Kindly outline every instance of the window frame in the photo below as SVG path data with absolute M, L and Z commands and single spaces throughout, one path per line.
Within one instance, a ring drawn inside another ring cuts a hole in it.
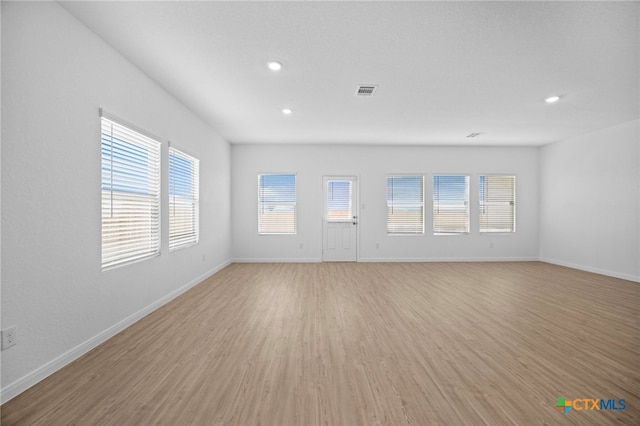
M 354 217 L 355 207 L 353 201 L 353 195 L 354 189 L 353 187 L 355 175 L 350 177 L 342 176 L 323 176 L 323 182 L 325 178 L 328 184 L 331 182 L 348 182 L 348 196 L 346 199 L 349 208 L 347 216 L 334 218 L 330 216 L 330 205 L 328 198 L 330 189 L 327 187 L 323 188 L 324 202 L 324 212 L 326 216 L 324 220 L 328 223 L 354 223 Z
M 297 173 L 287 172 L 266 172 L 257 174 L 257 208 L 256 212 L 257 216 L 257 234 L 260 236 L 293 236 L 297 235 L 298 227 L 298 208 L 297 204 L 298 202 L 297 198 L 298 182 L 298 177 Z M 293 232 L 284 232 L 279 230 L 275 232 L 267 232 L 261 231 L 261 212 L 264 208 L 264 200 L 261 200 L 262 193 L 261 184 L 261 176 L 293 176 L 293 188 L 294 202 L 284 202 L 278 203 L 274 202 L 270 204 L 283 205 L 287 205 L 288 203 L 292 203 L 293 207 Z
M 517 227 L 516 225 L 517 221 L 517 175 L 513 173 L 480 173 L 477 180 L 478 188 L 477 186 L 478 206 L 478 232 L 482 235 L 511 235 L 516 233 Z M 493 231 L 487 230 L 483 230 L 482 225 L 482 220 L 483 200 L 481 196 L 482 187 L 481 182 L 482 177 L 488 177 L 486 176 L 497 177 L 510 177 L 513 181 L 513 190 L 511 199 L 512 213 L 512 225 L 511 230 L 499 230 Z
M 169 144 L 168 155 L 168 196 L 169 218 L 169 251 L 171 252 L 193 246 L 199 244 L 199 224 L 200 214 L 199 185 L 199 159 Z M 179 157 L 184 161 L 189 163 L 190 176 L 189 191 L 189 196 L 182 197 L 178 197 L 180 202 L 176 203 L 175 185 L 181 183 L 172 178 L 172 166 L 176 162 L 172 160 L 172 156 Z M 190 203 L 191 207 L 188 212 L 191 216 L 192 223 L 188 233 L 181 235 L 187 235 L 177 239 L 172 233 L 177 230 L 171 228 L 174 223 L 176 205 L 189 205 Z
M 385 221 L 386 225 L 386 236 L 425 236 L 425 218 L 426 214 L 425 205 L 426 194 L 425 181 L 426 173 L 388 173 L 385 178 L 385 187 L 386 219 Z M 390 230 L 390 220 L 389 209 L 394 207 L 390 207 L 388 194 L 389 190 L 389 178 L 401 178 L 403 177 L 419 177 L 421 181 L 421 196 L 422 198 L 421 203 L 412 203 L 416 205 L 420 204 L 422 214 L 421 227 L 421 232 L 394 232 Z
M 467 173 L 435 173 L 431 175 L 431 209 L 432 235 L 437 236 L 445 236 L 468 235 L 471 233 L 471 204 L 470 200 L 471 196 L 471 175 Z M 436 193 L 434 188 L 435 184 L 435 179 L 441 177 L 465 177 L 465 191 L 466 199 L 464 200 L 466 209 L 466 230 L 461 232 L 436 232 L 435 225 L 436 216 L 435 218 L 436 200 L 435 202 Z
M 100 109 L 101 177 L 101 269 L 105 271 L 149 259 L 160 255 L 162 244 L 161 207 L 162 185 L 162 144 L 161 139 Z M 147 206 L 149 211 L 149 221 L 138 224 L 134 223 L 135 212 L 144 213 L 145 208 L 140 206 Z M 114 160 L 114 137 L 119 134 L 120 155 L 119 162 Z M 114 217 L 114 211 L 118 211 L 123 222 L 119 227 Z M 148 193 L 142 192 L 144 187 L 140 182 L 146 178 Z M 142 166 L 141 158 L 146 155 L 147 167 Z M 134 232 L 139 234 L 138 238 L 129 237 Z M 110 128 L 107 138 L 105 131 L 106 126 Z M 114 167 L 115 162 L 119 163 L 118 169 Z M 117 185 L 122 189 L 114 189 Z M 110 156 L 105 154 L 110 150 Z M 120 206 L 115 207 L 116 201 Z

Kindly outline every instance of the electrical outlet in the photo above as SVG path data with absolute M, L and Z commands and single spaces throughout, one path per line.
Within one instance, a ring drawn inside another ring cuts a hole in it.
M 2 343 L 1 347 L 3 351 L 4 350 L 16 345 L 17 341 L 17 326 L 13 326 L 1 331 L 2 337 Z

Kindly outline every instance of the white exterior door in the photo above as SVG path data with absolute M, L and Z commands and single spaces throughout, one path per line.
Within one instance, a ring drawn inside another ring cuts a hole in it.
M 357 176 L 345 176 L 335 177 L 324 176 L 323 181 L 324 205 L 323 228 L 323 261 L 357 261 L 358 223 L 358 217 L 357 208 L 358 204 L 357 189 Z

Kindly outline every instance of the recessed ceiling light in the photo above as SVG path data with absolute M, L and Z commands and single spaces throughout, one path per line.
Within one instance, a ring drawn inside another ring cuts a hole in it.
M 282 69 L 282 65 L 280 62 L 274 61 L 270 61 L 267 65 L 270 70 L 274 71 L 278 71 Z
M 292 109 L 288 108 L 284 108 L 283 110 L 282 108 L 282 113 L 285 115 L 289 115 L 293 113 Z
M 545 100 L 546 103 L 554 103 L 560 100 L 560 96 L 555 95 L 547 98 Z

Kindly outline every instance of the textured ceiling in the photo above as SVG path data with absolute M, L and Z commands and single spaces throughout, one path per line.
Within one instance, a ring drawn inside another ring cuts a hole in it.
M 540 145 L 639 118 L 639 2 L 169 2 L 59 2 L 61 5 L 207 122 L 231 143 L 311 143 Z M 379 84 L 374 97 L 354 97 L 357 84 Z M 276 74 L 265 66 L 271 58 L 282 62 L 284 68 Z M 548 106 L 543 99 L 552 94 L 562 95 L 560 102 Z M 284 117 L 281 110 L 290 107 L 294 113 Z M 465 137 L 472 132 L 484 133 L 473 139 Z

